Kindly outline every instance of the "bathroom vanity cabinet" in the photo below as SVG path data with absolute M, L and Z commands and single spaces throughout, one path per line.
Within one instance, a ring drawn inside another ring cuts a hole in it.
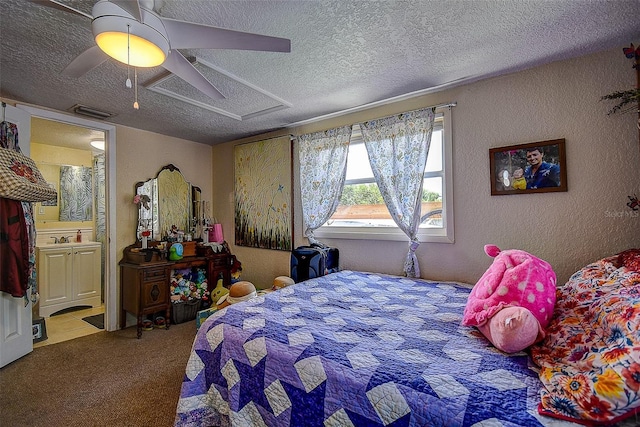
M 38 288 L 40 295 L 40 316 L 47 317 L 60 310 L 76 306 L 84 306 L 99 307 L 101 303 L 101 244 L 96 242 L 88 242 L 84 243 L 52 244 L 37 247 L 36 266 L 37 266 Z

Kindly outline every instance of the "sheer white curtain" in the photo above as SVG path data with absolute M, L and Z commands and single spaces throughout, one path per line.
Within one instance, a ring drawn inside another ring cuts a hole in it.
M 404 274 L 408 277 L 420 277 L 420 270 L 415 251 L 420 244 L 417 238 L 417 233 L 420 223 L 423 180 L 435 115 L 433 107 L 404 113 L 366 122 L 360 124 L 373 173 L 386 205 L 392 217 L 398 226 L 410 239 L 409 248 L 404 265 Z
M 298 136 L 299 148 L 300 178 L 303 220 L 305 225 L 305 235 L 311 244 L 321 244 L 314 236 L 314 231 L 325 223 L 337 209 L 344 184 L 346 174 L 347 158 L 352 126 L 351 125 L 324 131 Z

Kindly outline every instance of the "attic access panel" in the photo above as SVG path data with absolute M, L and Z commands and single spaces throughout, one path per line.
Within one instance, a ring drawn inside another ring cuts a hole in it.
M 143 84 L 144 87 L 152 91 L 196 106 L 239 121 L 243 121 L 255 117 L 292 107 L 292 104 L 251 83 L 236 76 L 200 58 L 196 58 L 191 61 L 195 68 L 215 86 L 226 98 L 221 100 L 215 100 L 208 97 L 174 74 L 168 73 Z

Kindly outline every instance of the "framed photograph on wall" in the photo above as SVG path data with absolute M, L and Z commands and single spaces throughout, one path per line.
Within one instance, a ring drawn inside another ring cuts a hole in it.
M 286 136 L 234 146 L 235 204 L 235 245 L 287 251 L 292 250 L 293 238 L 292 182 L 292 144 L 289 136 Z
M 567 192 L 565 145 L 565 139 L 552 140 L 493 148 L 489 150 L 490 163 L 491 195 L 521 194 L 547 192 Z

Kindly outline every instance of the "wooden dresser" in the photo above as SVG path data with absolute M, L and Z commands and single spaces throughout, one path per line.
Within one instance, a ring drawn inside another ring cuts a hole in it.
M 209 291 L 216 287 L 218 279 L 222 278 L 224 286 L 231 287 L 231 271 L 235 262 L 235 256 L 231 254 L 225 243 L 225 251 L 216 254 L 209 246 L 196 245 L 196 256 L 189 256 L 177 261 L 170 261 L 156 253 L 146 261 L 144 254 L 136 251 L 140 246 L 132 245 L 124 249 L 124 256 L 120 263 L 121 309 L 120 328 L 126 327 L 126 313 L 129 312 L 137 317 L 137 338 L 141 338 L 143 316 L 164 311 L 167 329 L 169 328 L 171 316 L 170 279 L 172 270 L 196 267 L 204 268 L 207 272 L 207 282 Z

